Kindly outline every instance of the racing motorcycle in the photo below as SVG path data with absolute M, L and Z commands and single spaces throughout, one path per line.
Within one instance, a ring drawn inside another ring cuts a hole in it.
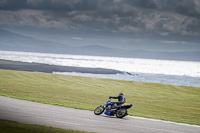
M 106 103 L 106 104 L 98 106 L 94 111 L 95 116 L 96 115 L 99 115 L 103 113 L 104 111 L 104 114 L 111 116 L 117 115 L 115 116 L 118 118 L 122 118 L 126 116 L 127 114 L 128 116 L 127 109 L 128 109 L 132 107 L 132 104 L 124 103 L 125 104 L 120 104 L 116 105 L 118 104 L 114 101 L 110 101 L 110 98 Z

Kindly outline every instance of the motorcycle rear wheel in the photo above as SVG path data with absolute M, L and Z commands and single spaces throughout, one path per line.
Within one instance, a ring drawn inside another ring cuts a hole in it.
M 126 116 L 127 114 L 127 109 L 123 108 L 119 110 L 118 110 L 116 114 L 117 119 L 118 118 L 122 118 Z
M 94 114 L 97 115 L 99 115 L 103 113 L 105 109 L 101 106 L 97 107 L 94 111 Z

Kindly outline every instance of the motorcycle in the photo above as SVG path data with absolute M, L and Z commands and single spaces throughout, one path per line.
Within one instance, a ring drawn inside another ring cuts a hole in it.
M 117 118 L 122 118 L 126 116 L 127 114 L 128 116 L 127 109 L 128 109 L 132 107 L 132 104 L 124 103 L 125 104 L 120 104 L 116 105 L 118 104 L 114 101 L 110 101 L 110 98 L 106 103 L 106 104 L 98 106 L 94 111 L 95 116 L 96 115 L 99 115 L 103 113 L 103 111 L 105 115 L 114 116 L 115 114 Z

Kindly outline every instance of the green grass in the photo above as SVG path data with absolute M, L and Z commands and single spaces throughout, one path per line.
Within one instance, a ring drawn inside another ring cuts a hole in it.
M 0 95 L 10 97 L 32 101 L 56 105 L 68 107 L 75 108 L 90 110 L 94 110 L 98 106 L 105 103 L 108 99 L 109 96 L 116 95 L 120 92 L 124 93 L 126 98 L 126 102 L 134 104 L 132 108 L 128 110 L 129 115 L 139 116 L 149 118 L 192 124 L 200 125 L 200 88 L 192 87 L 179 86 L 159 84 L 128 81 L 121 81 L 117 80 L 103 79 L 80 77 L 60 75 L 44 73 L 34 72 L 27 72 L 7 70 L 0 70 Z
M 0 129 L 1 133 L 86 133 L 86 132 L 74 130 L 66 129 L 55 128 L 53 127 L 40 125 L 24 124 L 12 121 L 6 120 L 4 120 L 0 119 Z

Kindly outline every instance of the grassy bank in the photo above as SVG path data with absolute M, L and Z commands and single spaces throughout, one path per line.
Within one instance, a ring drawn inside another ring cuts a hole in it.
M 144 117 L 184 123 L 200 125 L 200 88 L 192 87 L 179 86 L 147 83 L 136 82 L 130 81 L 124 81 L 105 79 L 78 77 L 69 76 L 52 74 L 35 72 L 24 72 L 20 71 L 4 70 L 0 69 L 0 95 L 5 96 L 32 101 L 56 105 L 75 108 L 90 110 L 94 110 L 95 107 L 106 102 L 109 96 L 114 95 L 118 95 L 119 92 L 124 92 L 127 102 L 133 104 L 133 107 L 129 111 L 129 115 L 139 116 Z
M 86 133 L 86 132 L 74 130 L 65 129 L 55 128 L 52 127 L 39 125 L 25 124 L 12 121 L 4 120 L 0 119 L 0 129 L 1 133 Z

